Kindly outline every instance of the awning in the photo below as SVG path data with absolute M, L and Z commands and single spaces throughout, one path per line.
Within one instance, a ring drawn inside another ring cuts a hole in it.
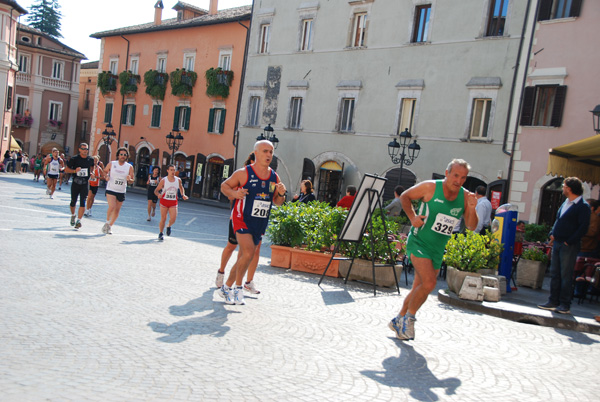
M 17 151 L 21 150 L 21 148 L 17 141 L 16 141 L 12 135 L 11 135 L 10 139 L 11 141 L 10 146 L 10 150 L 13 151 Z
M 570 177 L 577 177 L 583 181 L 593 184 L 600 184 L 600 135 L 596 135 L 588 138 L 563 145 L 549 150 L 549 157 L 548 161 L 547 174 L 555 176 Z

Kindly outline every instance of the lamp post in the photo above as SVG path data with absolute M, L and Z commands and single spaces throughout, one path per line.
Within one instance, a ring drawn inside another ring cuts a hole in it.
M 181 145 L 184 139 L 184 138 L 179 131 L 175 130 L 176 135 L 175 135 L 171 132 L 166 136 L 166 140 L 168 147 L 172 152 L 171 157 L 171 164 L 174 164 L 174 155 Z
M 401 182 L 404 165 L 409 166 L 417 159 L 421 148 L 417 143 L 416 139 L 411 143 L 412 136 L 407 127 L 405 130 L 398 135 L 400 142 L 395 137 L 388 145 L 388 150 L 392 163 L 396 164 L 400 164 L 400 170 L 399 185 Z
M 106 164 L 108 164 L 109 160 L 109 151 L 111 143 L 114 141 L 116 134 L 111 123 L 109 123 L 111 122 L 107 123 L 105 129 L 102 133 L 102 138 L 103 142 L 106 147 Z
M 590 111 L 593 115 L 593 126 L 596 133 L 596 134 L 600 134 L 600 105 L 596 105 L 596 107 L 591 111 Z
M 257 141 L 266 140 L 267 140 L 273 143 L 274 149 L 277 149 L 279 141 L 279 140 L 274 133 L 274 129 L 271 126 L 271 124 L 269 124 L 262 130 L 264 130 L 256 139 Z

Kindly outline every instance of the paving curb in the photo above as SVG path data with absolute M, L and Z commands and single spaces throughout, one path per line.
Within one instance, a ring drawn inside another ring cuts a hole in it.
M 593 319 L 578 317 L 571 315 L 564 315 L 540 309 L 534 306 L 527 306 L 504 302 L 479 302 L 459 299 L 457 295 L 441 288 L 438 292 L 438 300 L 449 305 L 517 322 L 551 327 L 595 334 L 600 334 L 600 324 Z

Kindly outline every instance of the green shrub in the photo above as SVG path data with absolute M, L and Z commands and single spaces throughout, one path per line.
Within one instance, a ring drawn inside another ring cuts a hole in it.
M 229 94 L 233 79 L 233 71 L 227 70 L 223 70 L 219 67 L 217 68 L 212 68 L 208 69 L 205 73 L 206 83 L 207 87 L 206 92 L 207 95 L 212 97 L 219 96 L 223 98 L 227 98 Z
M 195 85 L 197 78 L 197 73 L 183 69 L 177 69 L 170 73 L 170 79 L 172 91 L 172 94 L 176 96 L 193 96 L 193 88 Z
M 500 261 L 500 256 L 503 250 L 503 245 L 494 240 L 491 235 L 481 235 L 468 230 L 463 234 L 457 234 L 453 235 L 447 244 L 444 259 L 447 265 L 455 268 L 461 271 L 476 272 L 484 268 L 496 269 Z
M 169 75 L 152 69 L 147 71 L 144 75 L 144 83 L 146 87 L 145 92 L 153 98 L 163 100 L 165 96 L 167 83 L 169 79 Z
M 533 246 L 526 248 L 522 253 L 521 258 L 534 261 L 539 261 L 545 263 L 543 264 L 547 264 L 549 259 L 547 254 L 538 248 Z
M 525 234 L 524 236 L 526 241 L 531 242 L 544 242 L 548 240 L 549 234 L 551 228 L 547 225 L 543 224 L 525 224 Z
M 102 95 L 106 95 L 107 93 L 116 91 L 118 77 L 110 72 L 106 71 L 102 71 L 104 72 L 99 73 L 97 79 L 97 87 L 101 90 Z
M 129 93 L 137 93 L 137 86 L 140 81 L 140 76 L 132 73 L 131 71 L 124 71 L 119 74 L 118 78 L 120 85 L 120 92 L 123 96 Z

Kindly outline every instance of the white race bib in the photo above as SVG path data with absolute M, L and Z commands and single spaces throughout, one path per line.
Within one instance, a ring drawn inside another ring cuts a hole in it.
M 150 185 L 153 186 L 157 186 L 158 184 L 158 180 L 156 180 L 150 179 Z
M 251 216 L 253 217 L 260 218 L 267 218 L 270 208 L 271 202 L 267 201 L 255 200 L 252 207 L 252 212 Z
M 169 191 L 168 190 L 165 194 L 164 199 L 167 200 L 176 200 L 177 196 L 177 192 Z
M 113 182 L 115 191 L 116 189 L 117 191 L 118 192 L 124 192 L 126 189 L 126 183 L 124 179 L 114 179 Z
M 88 169 L 86 168 L 81 168 L 81 169 L 78 173 L 77 171 L 77 176 L 82 177 L 87 177 L 88 175 Z
M 442 235 L 451 236 L 454 228 L 460 220 L 451 216 L 440 213 L 438 213 L 433 224 L 432 225 L 431 230 Z

